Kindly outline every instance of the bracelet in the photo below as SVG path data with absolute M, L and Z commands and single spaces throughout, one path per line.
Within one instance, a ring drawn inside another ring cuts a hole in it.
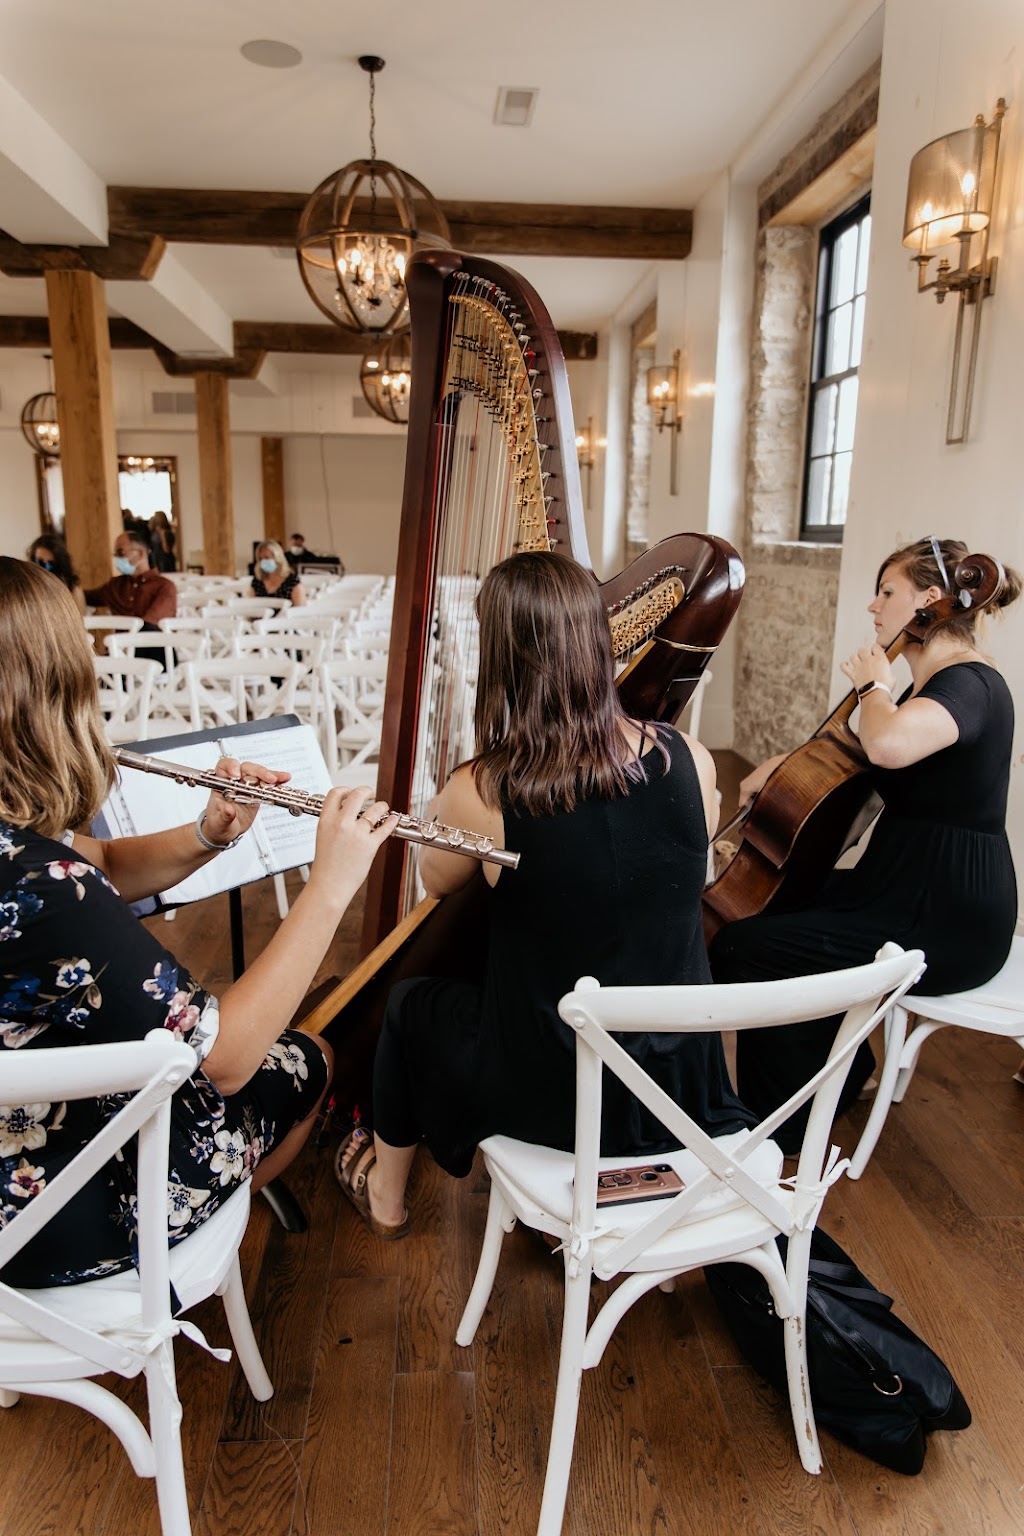
M 233 848 L 237 845 L 244 833 L 240 834 L 227 843 L 218 843 L 213 841 L 205 834 L 204 827 L 207 811 L 204 809 L 197 818 L 194 827 L 196 838 L 205 850 L 217 853 Z

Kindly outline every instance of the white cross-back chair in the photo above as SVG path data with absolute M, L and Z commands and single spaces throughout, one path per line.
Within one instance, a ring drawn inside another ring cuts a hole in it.
M 296 662 L 283 658 L 234 656 L 215 658 L 201 658 L 183 663 L 182 669 L 190 695 L 191 728 L 196 730 L 293 713 L 297 688 L 304 669 Z
M 154 676 L 149 711 L 149 725 L 154 728 L 154 734 L 163 734 L 170 730 L 188 730 L 190 726 L 190 699 L 178 661 L 179 643 L 174 636 L 161 630 L 157 632 L 146 631 L 136 634 L 111 636 L 107 649 L 111 656 L 138 657 L 140 651 L 146 653 L 140 658 L 157 660 L 152 653 L 159 652 L 163 660 L 156 662 L 158 670 Z
M 250 1186 L 244 1182 L 196 1232 L 168 1249 L 168 1142 L 172 1093 L 197 1069 L 195 1052 L 159 1028 L 140 1041 L 69 1048 L 10 1051 L 3 1056 L 4 1100 L 14 1106 L 125 1094 L 125 1104 L 82 1151 L 0 1232 L 0 1272 L 82 1187 L 138 1134 L 137 1177 L 138 1269 L 75 1285 L 31 1290 L 0 1282 L 0 1408 L 15 1409 L 20 1395 L 50 1396 L 79 1406 L 102 1420 L 120 1439 L 138 1476 L 155 1478 L 163 1536 L 189 1536 L 190 1526 L 180 1438 L 181 1407 L 176 1386 L 173 1339 L 180 1332 L 205 1345 L 199 1331 L 171 1315 L 171 1285 L 183 1311 L 214 1294 L 222 1296 L 232 1337 L 247 1382 L 258 1401 L 274 1393 L 251 1329 L 238 1262 L 238 1252 L 249 1218 Z M 124 1402 L 91 1379 L 110 1372 L 128 1379 L 144 1374 L 147 1385 L 149 1430 Z M 46 1428 L 36 1423 L 30 1433 L 45 1439 Z
M 143 620 L 137 617 L 110 615 L 104 615 L 93 613 L 83 617 L 82 622 L 88 632 L 102 631 L 130 633 L 142 630 Z
M 238 615 L 250 623 L 265 619 L 278 612 L 292 607 L 290 599 L 272 597 L 262 598 L 249 597 L 231 598 L 218 605 L 214 605 L 214 612 L 219 607 L 220 611 Z
M 376 761 L 380 745 L 387 664 L 386 658 L 361 659 L 337 658 L 323 664 L 320 669 L 321 690 L 325 715 L 325 757 L 333 783 L 351 786 L 375 782 L 377 769 Z
M 243 631 L 244 623 L 243 617 L 221 610 L 208 614 L 185 614 L 160 621 L 159 629 L 174 637 L 179 661 L 211 656 L 215 657 L 234 655 L 234 638 Z
M 272 633 L 243 634 L 235 640 L 236 654 L 240 656 L 259 656 L 272 659 L 276 657 L 298 665 L 301 670 L 294 697 L 293 710 L 304 722 L 309 723 L 320 738 L 323 733 L 323 711 L 319 669 L 330 654 L 321 636 L 279 630 Z
M 492 1184 L 479 1268 L 456 1337 L 460 1346 L 471 1344 L 493 1287 L 503 1236 L 518 1221 L 559 1238 L 565 1270 L 564 1312 L 554 1413 L 538 1536 L 561 1533 L 583 1371 L 597 1365 L 616 1325 L 634 1303 L 655 1286 L 668 1290 L 677 1275 L 718 1261 L 744 1262 L 763 1274 L 784 1327 L 790 1405 L 801 1463 L 809 1473 L 820 1472 L 821 1462 L 808 1384 L 804 1322 L 811 1234 L 828 1187 L 846 1167 L 830 1144 L 831 1124 L 853 1056 L 886 1010 L 914 983 L 924 968 L 923 954 L 887 944 L 871 965 L 787 981 L 725 985 L 603 988 L 587 977 L 558 1004 L 561 1017 L 576 1033 L 577 1087 L 575 1153 L 565 1153 L 498 1135 L 480 1143 Z M 663 1092 L 609 1032 L 685 1033 L 767 1027 L 837 1014 L 846 1014 L 826 1065 L 759 1127 L 713 1139 Z M 633 1092 L 681 1144 L 681 1150 L 657 1155 L 683 1178 L 682 1192 L 668 1199 L 617 1207 L 596 1206 L 599 1172 L 651 1162 L 652 1157 L 600 1157 L 602 1064 Z M 813 1099 L 795 1178 L 782 1180 L 782 1154 L 770 1137 L 797 1107 Z M 592 1276 L 603 1281 L 625 1275 L 587 1326 Z M 782 1234 L 789 1238 L 785 1264 L 775 1240 Z
M 877 1144 L 891 1105 L 902 1101 L 914 1075 L 922 1045 L 937 1030 L 951 1025 L 1013 1040 L 1024 1050 L 1024 936 L 1013 937 L 1009 957 L 997 976 L 980 986 L 960 993 L 931 996 L 908 994 L 890 1010 L 885 1021 L 884 1058 L 878 1086 L 861 1138 L 851 1160 L 850 1178 L 860 1178 Z
M 114 743 L 144 739 L 149 733 L 153 690 L 161 669 L 159 663 L 154 660 L 131 656 L 106 655 L 93 657 L 94 670 L 97 678 L 99 706 L 104 718 L 104 732 L 109 742 Z

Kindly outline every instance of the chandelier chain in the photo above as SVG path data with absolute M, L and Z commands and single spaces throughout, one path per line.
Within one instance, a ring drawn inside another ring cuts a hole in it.
M 375 133 L 376 124 L 375 115 L 375 72 L 369 72 L 369 105 L 371 176 L 370 180 L 371 214 L 376 214 L 376 178 L 375 169 L 377 157 Z

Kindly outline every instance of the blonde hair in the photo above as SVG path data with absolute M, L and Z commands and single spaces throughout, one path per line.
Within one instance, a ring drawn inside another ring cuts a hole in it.
M 264 540 L 257 546 L 255 559 L 260 560 L 263 551 L 269 551 L 278 563 L 279 568 L 286 568 L 285 554 L 280 543 L 275 540 Z
M 0 557 L 0 650 L 4 672 L 0 695 L 0 817 L 51 838 L 89 822 L 102 804 L 114 780 L 113 758 L 103 733 L 90 645 L 79 614 L 68 588 L 34 565 L 8 557 Z

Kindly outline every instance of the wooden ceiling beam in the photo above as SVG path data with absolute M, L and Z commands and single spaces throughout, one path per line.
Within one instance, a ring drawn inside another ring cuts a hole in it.
M 455 249 L 476 253 L 669 260 L 686 258 L 692 247 L 692 212 L 686 209 L 632 208 L 601 206 L 454 201 L 442 202 Z M 171 242 L 283 247 L 294 243 L 299 216 L 309 194 L 130 187 L 112 187 L 108 189 L 108 211 L 111 230 L 123 235 L 158 235 Z
M 365 337 L 331 324 L 235 321 L 233 329 L 235 354 L 248 350 L 311 355 L 366 355 L 370 345 Z M 593 360 L 597 355 L 597 334 L 592 332 L 558 331 L 559 338 L 568 361 Z
M 49 322 L 47 316 L 0 316 L 0 347 L 46 350 L 50 345 Z M 155 344 L 152 337 L 138 326 L 124 319 L 115 317 L 109 320 L 110 344 L 113 350 L 140 350 L 153 348 Z
M 43 277 L 48 270 L 88 270 L 105 280 L 150 280 L 156 272 L 166 247 L 163 237 L 146 234 L 111 234 L 109 245 L 73 247 L 45 245 L 25 245 L 0 230 L 0 272 L 9 277 Z

